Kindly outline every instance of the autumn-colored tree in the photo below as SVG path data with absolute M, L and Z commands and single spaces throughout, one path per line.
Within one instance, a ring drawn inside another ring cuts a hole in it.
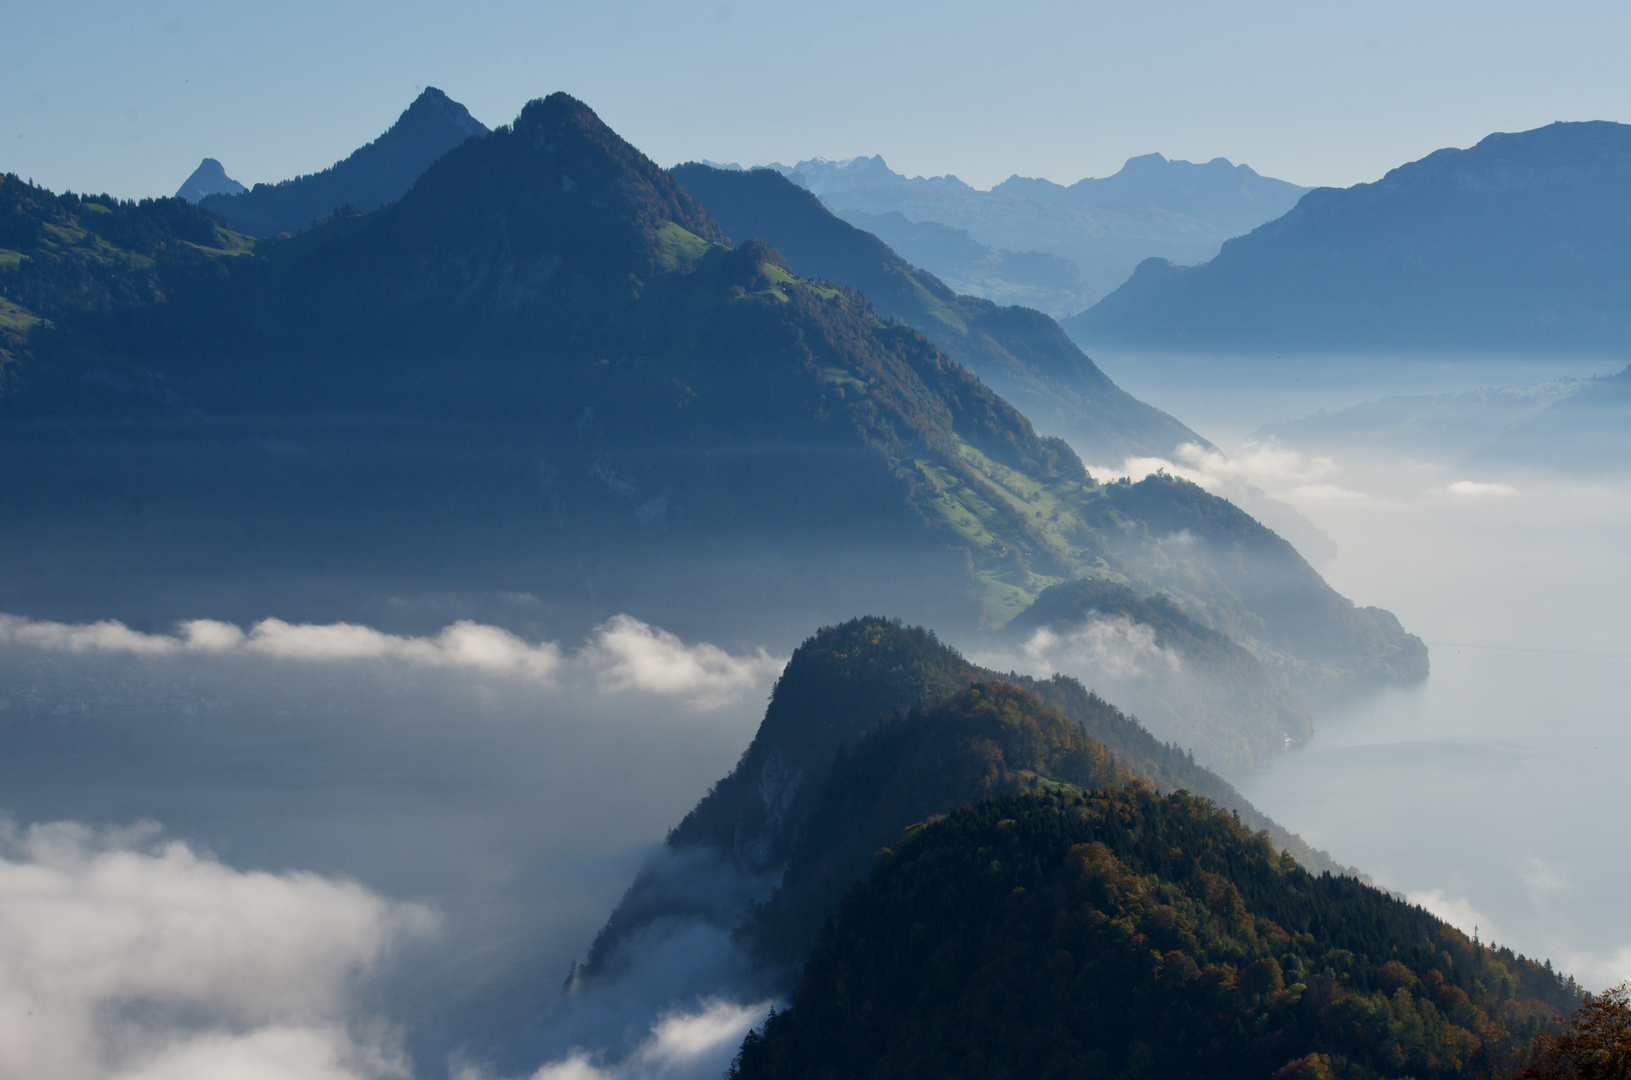
M 1591 998 L 1576 1012 L 1568 1026 L 1560 1030 L 1540 1033 L 1531 1045 L 1528 1064 L 1518 1075 L 1521 1080 L 1631 1080 L 1631 983 L 1623 983 Z

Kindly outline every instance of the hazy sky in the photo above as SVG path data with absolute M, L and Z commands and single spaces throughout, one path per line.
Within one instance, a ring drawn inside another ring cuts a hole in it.
M 53 187 L 128 195 L 171 194 L 204 155 L 219 157 L 239 181 L 275 180 L 325 167 L 383 130 L 425 84 L 439 86 L 490 126 L 510 120 L 526 100 L 562 88 L 587 101 L 607 122 L 664 165 L 699 157 L 746 163 L 879 153 L 908 174 L 952 172 L 983 188 L 1015 172 L 1065 181 L 1113 172 L 1127 156 L 1154 151 L 1195 161 L 1221 155 L 1301 184 L 1351 185 L 1443 146 L 1466 146 L 1493 130 L 1522 130 L 1560 119 L 1631 120 L 1631 84 L 1622 75 L 1631 6 L 1606 2 L 1338 3 L 1295 0 L 977 3 L 831 2 L 472 2 L 453 4 L 288 0 L 275 4 L 7 0 L 7 61 L 0 68 L 0 167 Z

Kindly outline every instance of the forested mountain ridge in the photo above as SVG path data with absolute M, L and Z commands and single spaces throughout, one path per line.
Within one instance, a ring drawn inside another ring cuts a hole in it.
M 873 853 L 913 821 L 998 793 L 1064 784 L 1088 788 L 1138 777 L 1166 791 L 1184 789 L 1211 798 L 1318 870 L 1342 868 L 1258 812 L 1228 783 L 1068 677 L 1040 680 L 974 666 L 928 631 L 877 618 L 863 618 L 823 629 L 797 649 L 777 683 L 759 730 L 731 773 L 719 781 L 669 835 L 666 849 L 678 855 L 712 855 L 712 876 L 762 900 L 756 909 L 706 913 L 734 925 L 765 963 L 796 964 L 841 895 L 865 874 Z M 594 944 L 588 970 L 593 975 L 616 969 L 621 951 L 642 927 L 679 916 L 701 917 L 695 887 L 675 891 L 661 866 L 638 877 Z
M 1122 391 L 1044 314 L 1027 308 L 1003 307 L 982 298 L 956 295 L 937 278 L 910 265 L 876 237 L 836 217 L 813 195 L 768 168 L 744 172 L 688 163 L 670 171 L 736 239 L 760 238 L 783 253 L 798 272 L 859 289 L 880 313 L 918 329 L 1020 409 L 1043 431 L 1063 436 L 1090 459 L 1113 463 L 1137 455 L 1167 456 L 1181 443 L 1211 444 L 1177 420 Z
M 1485 349 L 1506 352 L 1620 352 L 1631 331 L 1625 298 L 1631 289 L 1631 126 L 1605 122 L 1559 123 L 1522 133 L 1490 135 L 1470 149 L 1445 149 L 1394 169 L 1375 183 L 1312 190 L 1287 214 L 1225 244 L 1218 256 L 1199 266 L 1179 267 L 1160 259 L 1149 259 L 1115 292 L 1064 325 L 1082 343 L 1159 349 L 1186 348 L 1225 352 L 1293 348 L 1325 353 L 1366 349 Z
M 368 212 L 402 196 L 433 161 L 469 137 L 486 134 L 488 129 L 469 114 L 465 107 L 434 87 L 427 87 L 385 133 L 326 170 L 274 183 L 259 183 L 241 193 L 206 194 L 201 204 L 231 221 L 236 229 L 261 238 L 311 227 L 313 222 L 348 204 Z
M 349 583 L 384 574 L 382 589 L 435 588 L 570 598 L 605 617 L 631 603 L 654 604 L 670 626 L 781 602 L 818 612 L 870 598 L 951 625 L 1003 623 L 1050 584 L 1089 574 L 1165 590 L 1197 620 L 1272 654 L 1296 679 L 1340 686 L 1408 673 L 1412 639 L 1338 597 L 1282 540 L 1200 489 L 1164 480 L 1099 486 L 1063 442 L 1039 437 L 1022 415 L 913 329 L 886 321 L 853 289 L 798 279 L 774 250 L 752 241 L 732 250 L 715 220 L 678 184 L 573 99 L 561 94 L 529 104 L 513 125 L 463 143 L 437 161 L 402 199 L 372 214 L 343 214 L 293 239 L 257 241 L 252 258 L 213 257 L 149 302 L 55 333 L 23 376 L 29 392 L 0 402 L 21 468 L 5 480 L 23 514 L 10 525 L 20 590 L 64 570 L 62 545 L 37 546 L 42 522 L 60 528 L 87 565 L 104 565 L 119 588 L 157 587 L 167 566 L 189 584 L 209 574 L 345 572 Z M 313 618 L 345 617 L 323 592 L 279 589 L 280 602 L 309 595 Z M 34 263 L 0 270 L 5 282 L 26 280 Z M 666 559 L 685 561 L 686 574 L 667 574 Z M 144 413 L 154 389 L 165 407 Z
M 177 199 L 119 200 L 107 196 L 57 195 L 8 173 L 0 177 L 0 367 L 13 393 L 28 372 L 16 363 L 26 352 L 31 331 L 46 333 L 57 323 L 92 322 L 141 307 L 164 303 L 174 287 L 201 277 L 216 277 L 225 271 L 220 260 L 249 253 L 254 241 L 228 228 L 219 218 Z
M 1044 657 L 1081 645 L 1090 653 L 1122 642 L 1145 646 L 1139 663 L 1126 659 L 1096 676 L 1096 689 L 1166 740 L 1191 749 L 1206 765 L 1231 771 L 1248 768 L 1293 745 L 1305 742 L 1314 729 L 1308 711 L 1287 687 L 1285 677 L 1274 678 L 1257 657 L 1224 634 L 1196 623 L 1163 594 L 1142 596 L 1126 586 L 1103 579 L 1084 578 L 1050 587 L 1005 627 L 1008 638 L 1022 649 Z
M 735 1080 L 782 1077 L 1274 1077 L 1278 1080 L 1369 1080 L 1376 1077 L 1478 1077 L 1504 1072 L 1543 1023 L 1579 1004 L 1577 987 L 1536 962 L 1479 944 L 1422 910 L 1350 878 L 1311 874 L 1228 814 L 1190 795 L 1114 785 L 1094 791 L 1004 795 L 906 828 L 892 850 L 881 852 L 867 883 L 849 894 L 815 946 L 788 1007 L 747 1038 L 729 1074 Z

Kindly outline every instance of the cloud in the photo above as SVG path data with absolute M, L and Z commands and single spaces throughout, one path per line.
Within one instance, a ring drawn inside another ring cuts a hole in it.
M 49 1076 L 63 1080 L 111 1076 L 131 1080 L 332 1078 L 358 1080 L 404 1075 L 404 1064 L 385 1038 L 354 1035 L 351 1022 L 358 982 L 401 940 L 430 933 L 437 920 L 426 907 L 387 901 L 356 884 L 303 873 L 240 872 L 158 833 L 155 827 L 98 831 L 77 823 L 0 828 L 0 998 L 0 1079 Z
M 110 619 L 90 624 L 65 624 L 0 614 L 0 643 L 74 655 L 123 654 L 149 658 L 184 656 L 256 656 L 303 663 L 388 662 L 517 678 L 552 686 L 571 676 L 586 681 L 599 692 L 636 692 L 676 699 L 696 709 L 716 709 L 773 678 L 786 663 L 761 648 L 739 657 L 708 643 L 688 645 L 676 635 L 621 614 L 596 627 L 583 647 L 568 656 L 556 642 L 530 643 L 502 628 L 462 619 L 433 636 L 401 636 L 352 623 L 293 624 L 271 617 L 245 629 L 212 619 L 182 622 L 173 634 L 142 633 Z
M 1582 987 L 1595 993 L 1631 979 L 1631 946 L 1623 946 L 1610 953 L 1584 953 L 1571 955 L 1564 964 L 1564 970 L 1573 974 Z
M 975 662 L 997 670 L 1010 670 L 1044 679 L 1058 672 L 1075 676 L 1092 685 L 1104 679 L 1136 681 L 1181 674 L 1183 665 L 1178 654 L 1157 644 L 1154 628 L 1121 616 L 1097 618 L 1065 634 L 1046 628 L 1037 629 L 1015 649 L 988 650 L 970 656 Z
M 1462 897 L 1450 898 L 1440 888 L 1423 891 L 1407 893 L 1406 902 L 1417 905 L 1436 917 L 1470 935 L 1477 933 L 1483 941 L 1493 940 L 1495 935 L 1490 920 L 1475 909 L 1467 898 Z
M 1021 646 L 1022 663 L 1026 673 L 1045 678 L 1055 672 L 1100 674 L 1113 678 L 1143 678 L 1160 674 L 1176 674 L 1182 669 L 1178 654 L 1157 645 L 1153 628 L 1123 617 L 1096 619 L 1067 634 L 1060 634 L 1045 628 L 1036 630 Z
M 1519 494 L 1518 490 L 1510 485 L 1502 483 L 1477 482 L 1468 480 L 1459 480 L 1441 488 L 1433 489 L 1429 494 L 1468 498 L 1508 497 Z
M 1370 502 L 1370 497 L 1341 487 L 1329 481 L 1339 470 L 1333 458 L 1323 456 L 1307 457 L 1272 440 L 1246 443 L 1233 458 L 1191 442 L 1178 446 L 1171 457 L 1129 457 L 1119 466 L 1090 466 L 1089 472 L 1102 478 L 1125 477 L 1136 482 L 1158 471 L 1191 481 L 1212 494 L 1227 499 L 1294 544 L 1307 557 L 1317 562 L 1335 557 L 1336 547 L 1330 536 L 1303 515 L 1292 503 Z
M 713 1080 L 723 1073 L 748 1030 L 764 1018 L 772 1002 L 767 1001 L 745 1004 L 719 1000 L 704 1002 L 696 1011 L 668 1013 L 660 1017 L 634 1051 L 615 1063 L 604 1063 L 598 1055 L 579 1048 L 533 1072 L 531 1080 Z M 464 1070 L 457 1080 L 484 1080 L 479 1070 Z
M 1160 470 L 1187 479 L 1216 494 L 1224 494 L 1254 486 L 1272 493 L 1289 492 L 1322 481 L 1339 471 L 1334 459 L 1325 456 L 1307 457 L 1272 440 L 1264 442 L 1248 442 L 1231 458 L 1218 450 L 1187 442 L 1176 448 L 1171 458 L 1153 457 L 1129 457 L 1119 466 L 1093 466 L 1092 472 L 1112 477 L 1127 477 L 1136 481 Z
M 1570 884 L 1564 871 L 1535 856 L 1528 856 L 1520 866 L 1520 874 L 1532 897 L 1537 901 L 1551 894 L 1569 890 Z
M 707 642 L 688 647 L 675 635 L 620 614 L 597 628 L 577 659 L 593 671 L 602 690 L 631 690 L 687 698 L 700 706 L 718 705 L 775 676 L 785 665 L 787 659 L 770 656 L 763 648 L 738 658 Z

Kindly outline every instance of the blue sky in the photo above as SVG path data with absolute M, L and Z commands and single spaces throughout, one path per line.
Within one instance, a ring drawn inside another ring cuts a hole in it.
M 1467 146 L 1491 131 L 1528 129 L 1557 119 L 1631 120 L 1631 81 L 1623 73 L 1631 5 L 1607 3 L 1341 3 L 1286 0 L 984 3 L 864 2 L 466 2 L 203 3 L 190 0 L 74 3 L 6 0 L 6 63 L 0 66 L 0 168 L 61 188 L 134 196 L 171 193 L 204 155 L 219 157 L 233 177 L 250 184 L 323 168 L 386 128 L 424 85 L 437 85 L 490 125 L 509 121 L 527 99 L 561 88 L 585 100 L 617 130 L 665 166 L 693 157 L 745 163 L 878 153 L 905 173 L 954 173 L 983 188 L 1015 172 L 1063 181 L 1113 172 L 1127 156 L 1155 151 L 1197 161 L 1220 155 L 1297 183 L 1347 185 L 1444 146 Z

